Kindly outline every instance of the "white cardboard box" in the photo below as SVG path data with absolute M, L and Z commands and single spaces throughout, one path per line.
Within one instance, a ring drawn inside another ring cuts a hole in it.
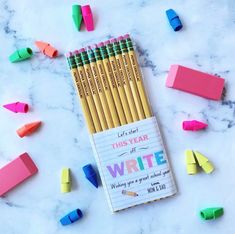
M 111 129 L 91 135 L 91 141 L 102 182 L 111 211 L 115 212 L 141 204 L 151 202 L 174 195 L 177 191 L 174 180 L 159 130 L 157 121 L 155 117 L 151 117 L 146 119 Z

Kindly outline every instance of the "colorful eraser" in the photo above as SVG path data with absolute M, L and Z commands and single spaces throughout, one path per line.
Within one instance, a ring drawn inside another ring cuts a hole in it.
M 195 158 L 192 150 L 186 150 L 185 152 L 185 156 L 186 166 L 187 172 L 189 175 L 193 175 L 197 173 L 197 167 L 196 160 Z
M 66 193 L 71 191 L 71 180 L 70 169 L 68 168 L 63 168 L 61 174 L 61 191 L 62 193 Z
M 87 31 L 93 31 L 94 29 L 93 15 L 91 10 L 90 5 L 84 5 L 86 6 L 82 6 L 81 9 L 83 18 Z
M 220 217 L 224 214 L 224 211 L 222 207 L 213 207 L 211 208 L 207 208 L 200 211 L 200 216 L 203 220 L 207 220 L 216 219 Z
M 105 43 L 101 42 L 97 44 L 97 47 L 100 48 L 104 46 L 104 44 Z
M 117 40 L 116 38 L 112 38 L 111 40 L 110 38 L 110 41 L 112 44 L 118 41 Z
M 72 52 L 72 56 L 77 55 L 79 54 L 79 50 L 76 50 Z
M 65 57 L 68 58 L 72 57 L 73 55 L 73 53 L 71 52 L 67 52 L 66 54 L 65 52 Z
M 84 166 L 83 169 L 85 175 L 88 180 L 97 188 L 98 188 L 98 182 L 96 173 L 91 164 L 88 164 Z
M 206 128 L 208 125 L 202 122 L 195 120 L 191 120 L 193 121 L 183 121 L 182 126 L 182 128 L 186 131 L 198 131 Z
M 29 109 L 29 108 L 28 104 L 19 102 L 14 102 L 16 103 L 11 103 L 3 105 L 3 107 L 15 113 L 27 113 Z
M 85 48 L 80 48 L 78 51 L 78 53 L 82 53 L 86 51 Z
M 120 36 L 115 40 L 120 41 L 124 40 L 124 37 L 122 36 Z
M 99 47 L 98 46 L 97 44 L 93 44 L 91 47 L 93 48 L 91 49 L 95 49 Z
M 39 41 L 35 41 L 35 44 L 39 49 L 42 53 L 52 58 L 57 57 L 58 53 L 58 51 L 48 43 L 47 42 Z
M 223 92 L 224 84 L 224 79 L 222 78 L 205 73 L 195 70 L 179 65 L 172 65 L 168 74 L 168 76 L 166 82 L 166 86 L 172 88 L 187 92 L 206 98 L 214 100 L 217 100 L 221 99 L 221 96 Z
M 10 62 L 13 62 L 11 63 L 17 62 L 28 59 L 33 55 L 33 51 L 29 48 L 23 48 L 21 49 L 16 51 L 12 54 L 9 57 Z
M 28 178 L 32 176 L 39 171 L 38 170 L 38 169 L 30 157 L 27 153 L 24 153 L 11 162 L 0 169 L 0 196 L 4 195 L 6 193 Z
M 174 31 L 180 31 L 178 30 L 182 29 L 183 26 L 179 17 L 173 9 L 168 9 L 166 12 L 167 17 L 170 24 Z
M 104 40 L 104 44 L 105 46 L 110 44 L 111 43 L 110 40 L 106 40 L 105 42 Z
M 125 34 L 123 37 L 125 40 L 130 38 L 130 34 Z
M 202 166 L 202 170 L 203 169 L 205 173 L 209 174 L 214 171 L 214 168 L 211 162 L 203 155 L 197 151 L 194 151 L 194 153 L 196 157 L 198 163 L 201 168 Z
M 74 23 L 75 26 L 78 31 L 80 30 L 81 25 L 82 21 L 82 17 L 81 6 L 79 5 L 72 5 L 72 16 Z
M 73 211 L 61 218 L 60 221 L 62 225 L 68 225 L 73 223 L 77 221 L 83 217 L 82 211 L 79 209 L 77 209 Z
M 38 121 L 34 122 L 27 124 L 20 128 L 16 131 L 18 135 L 18 136 L 22 138 L 22 137 L 30 135 L 34 132 L 40 127 L 41 123 L 41 121 Z

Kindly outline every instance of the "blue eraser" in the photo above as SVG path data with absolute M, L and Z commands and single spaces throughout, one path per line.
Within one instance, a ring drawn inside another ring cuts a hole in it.
M 81 210 L 79 209 L 77 209 L 73 211 L 61 218 L 60 221 L 62 225 L 68 225 L 73 223 L 77 221 L 81 218 L 82 218 L 83 215 Z
M 166 12 L 166 13 L 168 20 L 174 31 L 179 31 L 183 26 L 181 22 L 179 17 L 173 9 L 168 9 Z
M 96 173 L 91 164 L 88 164 L 84 166 L 83 169 L 85 175 L 88 180 L 97 188 L 98 188 L 98 182 Z
M 61 224 L 64 225 L 68 225 L 72 223 L 72 222 L 69 217 L 69 215 L 67 215 L 63 217 L 60 219 Z

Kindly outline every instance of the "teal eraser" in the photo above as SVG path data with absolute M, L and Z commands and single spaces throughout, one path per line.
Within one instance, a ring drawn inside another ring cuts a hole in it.
M 31 58 L 33 54 L 33 51 L 29 48 L 23 48 L 21 49 L 20 49 L 16 51 L 12 54 L 9 57 L 10 62 L 15 63 L 13 62 L 17 62 Z

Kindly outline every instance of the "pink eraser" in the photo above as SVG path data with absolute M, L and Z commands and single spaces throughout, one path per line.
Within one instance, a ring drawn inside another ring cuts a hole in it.
M 123 36 L 119 36 L 117 39 L 117 41 L 120 41 L 124 39 L 124 37 Z
M 206 128 L 208 125 L 202 122 L 196 120 L 193 120 L 189 121 L 183 121 L 182 126 L 184 130 L 189 131 L 198 131 Z
M 168 76 L 166 82 L 166 86 L 172 88 L 187 92 L 206 98 L 214 100 L 218 100 L 221 99 L 221 96 L 223 92 L 224 84 L 225 80 L 216 76 L 211 75 L 206 73 L 195 70 L 179 65 L 172 65 L 168 74 Z
M 65 57 L 67 57 L 68 58 L 73 56 L 72 52 L 67 52 L 66 54 L 65 52 Z
M 112 43 L 113 43 L 117 42 L 116 38 L 113 38 L 109 41 Z
M 92 12 L 90 6 L 91 5 L 84 5 L 86 6 L 82 6 L 81 9 L 83 18 L 87 31 L 93 31 L 94 29 L 94 25 Z
M 11 103 L 3 105 L 3 107 L 13 112 L 17 113 L 21 112 L 19 113 L 27 113 L 29 109 L 29 108 L 28 104 L 19 102 L 14 102 L 16 103 Z
M 77 51 L 80 53 L 81 53 L 85 52 L 85 48 L 82 48 Z
M 96 44 L 94 44 L 90 47 L 92 47 L 92 49 L 98 48 L 98 45 Z
M 27 153 L 24 153 L 11 162 L 0 169 L 0 196 L 4 195 L 6 193 L 10 190 L 12 189 L 25 180 L 33 175 L 38 172 L 38 169 L 30 157 Z
M 74 56 L 75 55 L 78 55 L 79 54 L 79 50 L 77 50 L 73 51 Z
M 109 44 L 110 44 L 110 40 L 106 40 L 104 43 L 105 46 Z
M 128 34 L 126 34 L 122 37 L 125 39 L 131 38 L 130 37 L 130 35 Z
M 103 44 L 105 43 L 101 42 L 99 43 L 98 44 L 98 48 L 103 47 L 105 45 Z

